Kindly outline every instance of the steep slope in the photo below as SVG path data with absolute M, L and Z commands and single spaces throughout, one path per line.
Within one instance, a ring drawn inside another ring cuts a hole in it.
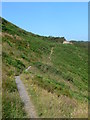
M 1 41 L 2 41 L 0 36 L 0 119 L 2 118 L 2 42 Z M 1 31 L 1 26 L 2 26 L 0 21 L 0 33 Z
M 67 44 L 62 44 L 65 39 L 64 37 L 48 37 L 36 35 L 32 33 L 25 31 L 22 29 L 12 24 L 4 19 L 2 19 L 2 35 L 3 39 L 2 40 L 3 50 L 2 54 L 3 60 L 3 117 L 25 117 L 26 115 L 17 90 L 14 77 L 16 75 L 20 75 L 21 73 L 21 78 L 25 84 L 26 87 L 29 94 L 30 95 L 32 96 L 32 100 L 35 105 L 37 112 L 39 117 L 80 117 L 83 115 L 83 117 L 87 117 L 87 112 L 88 106 L 87 108 L 88 98 L 88 48 L 87 43 L 81 42 L 76 42 L 71 45 Z M 31 66 L 30 70 L 26 71 L 24 70 L 29 66 Z M 81 114 L 80 112 L 79 114 L 78 110 L 82 110 Z M 18 99 L 13 99 L 16 97 Z M 44 97 L 46 94 L 46 98 Z M 19 111 L 23 108 L 23 110 Z M 43 104 L 46 103 L 47 101 L 47 104 Z M 61 101 L 61 103 L 58 102 Z

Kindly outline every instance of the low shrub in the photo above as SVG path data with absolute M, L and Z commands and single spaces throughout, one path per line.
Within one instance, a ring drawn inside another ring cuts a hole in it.
M 71 95 L 69 91 L 69 87 L 65 85 L 65 84 L 61 82 L 58 82 L 55 80 L 48 79 L 46 78 L 41 77 L 43 76 L 37 75 L 33 78 L 33 83 L 36 84 L 41 87 L 45 89 L 49 92 L 53 93 L 53 92 L 57 94 L 59 97 L 61 94 L 71 97 Z
M 20 60 L 14 59 L 4 52 L 2 54 L 4 62 L 5 60 L 7 64 L 11 65 L 17 69 L 18 70 L 22 71 L 25 67 L 25 66 Z

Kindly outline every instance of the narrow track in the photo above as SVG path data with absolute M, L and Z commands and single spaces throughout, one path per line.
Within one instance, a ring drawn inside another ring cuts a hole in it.
M 29 97 L 24 85 L 20 79 L 20 76 L 15 76 L 15 79 L 17 86 L 21 99 L 24 104 L 26 113 L 27 113 L 29 119 L 30 118 L 37 118 L 36 112 L 34 106 L 31 101 L 30 98 L 31 97 Z
M 53 48 L 52 46 L 49 58 L 51 61 L 51 56 L 53 53 L 54 46 Z

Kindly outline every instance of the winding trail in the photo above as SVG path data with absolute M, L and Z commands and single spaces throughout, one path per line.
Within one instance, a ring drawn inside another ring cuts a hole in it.
M 20 76 L 15 76 L 15 79 L 17 86 L 21 99 L 24 104 L 25 110 L 28 116 L 26 117 L 31 118 L 37 118 L 37 115 L 33 104 L 32 103 L 30 99 L 30 97 L 29 97 L 24 85 L 20 79 Z
M 51 61 L 51 56 L 53 53 L 54 46 L 53 48 L 52 46 L 49 58 Z
M 37 116 L 34 106 L 31 101 L 29 96 L 28 95 L 28 94 L 24 85 L 20 78 L 20 76 L 15 76 L 15 79 L 18 90 L 19 93 L 22 101 L 24 104 L 25 110 L 28 116 L 26 117 L 31 118 L 37 118 Z M 54 46 L 53 48 L 52 46 L 49 58 L 51 62 L 51 56 L 53 53 Z M 31 67 L 30 65 L 25 71 L 28 71 Z

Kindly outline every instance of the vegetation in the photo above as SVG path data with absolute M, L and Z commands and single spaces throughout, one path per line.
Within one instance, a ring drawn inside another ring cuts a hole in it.
M 3 66 L 3 107 L 3 118 L 23 118 L 27 116 L 24 110 L 24 107 L 19 96 L 15 81 L 15 75 L 20 75 L 20 76 L 24 83 L 27 89 L 28 93 L 31 97 L 32 101 L 34 104 L 39 117 L 83 117 L 87 117 L 88 113 L 88 46 L 87 42 L 75 42 L 74 40 L 73 44 L 62 44 L 65 39 L 64 37 L 54 37 L 48 36 L 50 37 L 36 35 L 30 32 L 25 31 L 9 22 L 4 19 L 2 19 L 2 35 L 3 39 L 2 40 L 3 50 L 2 54 Z M 26 73 L 25 69 L 29 66 L 31 66 L 30 71 L 29 69 Z
M 0 39 L 0 120 L 2 117 L 2 54 L 1 56 L 2 52 L 2 48 L 1 41 L 1 36 Z

